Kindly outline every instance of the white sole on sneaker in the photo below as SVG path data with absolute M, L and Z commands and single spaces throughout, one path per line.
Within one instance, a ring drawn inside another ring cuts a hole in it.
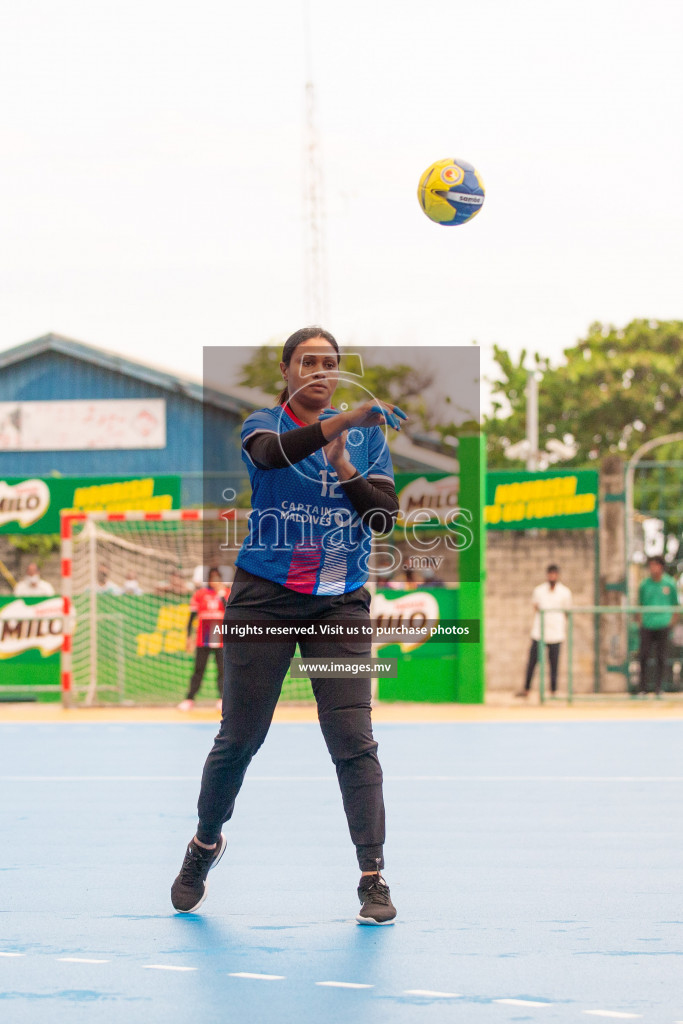
M 206 899 L 208 894 L 208 882 L 204 882 L 204 891 L 199 901 L 191 908 L 187 910 L 182 910 L 175 908 L 177 913 L 194 913 L 203 903 Z M 218 855 L 212 862 L 209 871 L 213 869 L 220 861 L 225 851 L 228 842 L 222 833 L 220 839 L 221 845 Z
M 393 925 L 395 922 L 395 918 L 385 921 L 378 921 L 372 918 L 364 917 L 359 914 L 356 918 L 357 923 L 362 925 L 383 926 Z
M 187 910 L 176 910 L 177 913 L 183 913 L 187 914 L 194 913 L 202 905 L 206 898 L 208 894 L 208 883 L 204 882 L 204 892 L 197 904 L 191 908 Z

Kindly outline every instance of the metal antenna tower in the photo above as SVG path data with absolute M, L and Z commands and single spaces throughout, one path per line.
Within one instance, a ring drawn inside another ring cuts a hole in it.
M 315 87 L 312 72 L 310 22 L 308 0 L 303 1 L 305 60 L 306 77 L 305 90 L 305 122 L 303 178 L 304 259 L 305 309 L 310 323 L 321 325 L 327 314 L 327 303 L 328 299 L 325 233 L 325 218 L 322 155 L 317 127 Z

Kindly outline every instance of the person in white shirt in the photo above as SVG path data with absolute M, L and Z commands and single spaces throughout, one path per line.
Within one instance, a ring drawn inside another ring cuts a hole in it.
M 130 570 L 126 574 L 123 586 L 123 593 L 127 595 L 136 596 L 141 596 L 143 593 L 134 571 Z
M 27 568 L 27 575 L 17 583 L 14 589 L 14 595 L 24 597 L 54 596 L 55 591 L 51 584 L 41 578 L 37 563 L 30 563 Z
M 541 637 L 540 609 L 547 613 L 544 616 L 543 639 L 547 648 L 550 671 L 551 694 L 555 695 L 557 690 L 558 670 L 560 647 L 566 636 L 566 610 L 572 606 L 572 594 L 569 588 L 559 581 L 559 567 L 552 563 L 547 569 L 547 581 L 534 589 L 532 598 L 534 617 L 531 633 L 531 643 L 526 673 L 525 686 L 516 696 L 525 698 L 529 693 L 534 672 L 538 659 L 538 647 Z

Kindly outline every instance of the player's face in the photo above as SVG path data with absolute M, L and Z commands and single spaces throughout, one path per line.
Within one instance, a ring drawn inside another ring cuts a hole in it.
M 292 355 L 289 367 L 282 365 L 287 381 L 289 395 L 305 406 L 323 409 L 329 406 L 333 394 L 337 386 L 338 372 L 337 354 L 332 345 L 323 338 L 313 338 L 299 344 Z

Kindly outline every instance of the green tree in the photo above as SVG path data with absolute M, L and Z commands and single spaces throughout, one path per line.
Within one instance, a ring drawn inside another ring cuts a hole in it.
M 59 550 L 61 542 L 60 534 L 12 534 L 7 537 L 8 543 L 15 549 L 31 556 L 40 568 L 53 551 Z
M 281 345 L 273 343 L 260 346 L 246 362 L 240 368 L 240 377 L 238 383 L 244 386 L 257 388 L 270 394 L 277 395 L 282 387 L 281 375 L 279 367 L 281 350 Z
M 492 411 L 483 424 L 488 437 L 489 466 L 496 468 L 520 468 L 524 463 L 506 458 L 504 449 L 526 437 L 526 364 L 543 375 L 539 385 L 539 447 L 543 450 L 550 439 L 571 439 L 577 447 L 575 457 L 561 464 L 575 467 L 597 465 L 606 454 L 618 454 L 627 459 L 646 440 L 683 429 L 683 321 L 634 320 L 624 329 L 593 322 L 584 338 L 565 351 L 562 364 L 553 368 L 547 358 L 524 351 L 516 362 L 501 347 L 495 346 L 494 357 L 499 371 L 492 383 Z M 676 447 L 664 446 L 655 453 L 658 459 L 683 457 L 680 444 Z

